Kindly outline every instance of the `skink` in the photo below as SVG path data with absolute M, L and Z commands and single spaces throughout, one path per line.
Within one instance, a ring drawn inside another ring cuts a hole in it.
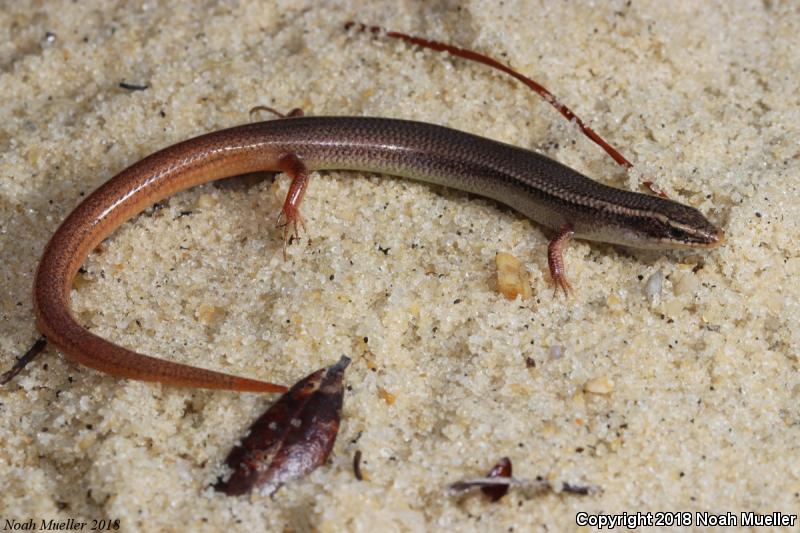
M 366 171 L 405 177 L 474 193 L 500 202 L 558 233 L 549 250 L 550 268 L 557 285 L 567 288 L 559 247 L 569 236 L 642 248 L 714 247 L 722 241 L 723 233 L 694 208 L 669 200 L 605 186 L 541 154 L 433 124 L 381 118 L 353 117 L 293 117 L 239 126 L 197 137 L 152 154 L 119 173 L 86 198 L 64 221 L 45 248 L 34 282 L 34 307 L 39 331 L 70 360 L 116 376 L 189 387 L 274 392 L 286 390 L 280 385 L 216 372 L 162 360 L 128 350 L 92 334 L 75 320 L 70 309 L 70 292 L 75 275 L 92 249 L 123 223 L 156 202 L 189 187 L 225 177 L 256 171 L 285 171 L 294 178 L 282 212 L 285 225 L 302 223 L 299 210 L 311 170 L 337 169 Z

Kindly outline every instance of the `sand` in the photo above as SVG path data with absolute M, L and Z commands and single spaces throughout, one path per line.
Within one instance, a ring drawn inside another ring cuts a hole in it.
M 345 354 L 352 358 L 339 437 L 327 466 L 269 496 L 227 498 L 209 489 L 231 447 L 274 396 L 183 389 L 118 379 L 69 363 L 52 348 L 0 394 L 0 519 L 42 522 L 118 520 L 122 531 L 270 531 L 575 530 L 577 513 L 714 512 L 800 512 L 800 305 L 800 206 L 797 177 L 800 173 L 800 10 L 793 2 L 371 2 L 185 2 L 169 8 L 150 3 L 3 2 L 0 11 L 0 367 L 7 368 L 36 338 L 30 288 L 40 252 L 57 225 L 85 194 L 146 154 L 192 136 L 249 121 L 252 106 L 299 107 L 314 115 L 369 115 L 413 119 L 442 124 L 544 153 L 606 184 L 635 189 L 642 178 L 652 179 L 673 198 L 697 207 L 728 233 L 726 245 L 711 251 L 645 252 L 577 241 L 565 253 L 574 296 L 553 298 L 546 265 L 547 230 L 488 200 L 400 179 L 349 172 L 316 173 L 303 206 L 310 232 L 282 258 L 280 234 L 273 225 L 289 182 L 285 176 L 251 185 L 205 186 L 180 194 L 122 227 L 89 259 L 72 292 L 76 314 L 91 330 L 120 344 L 175 361 L 290 384 Z M 536 95 L 483 67 L 395 43 L 344 33 L 341 24 L 351 18 L 491 52 L 547 86 L 636 164 L 626 173 Z M 478 494 L 452 497 L 444 489 L 452 481 L 484 475 L 502 455 L 511 458 L 516 477 L 551 481 L 555 493 L 514 490 L 494 505 Z M 531 279 L 532 297 L 509 302 L 496 291 L 494 259 L 499 251 L 519 258 Z M 597 495 L 577 496 L 561 492 L 562 483 L 599 487 Z M 366 480 L 355 479 L 351 460 L 359 449 Z M 120 88 L 120 82 L 148 87 L 139 91 Z M 663 280 L 657 295 L 646 290 Z

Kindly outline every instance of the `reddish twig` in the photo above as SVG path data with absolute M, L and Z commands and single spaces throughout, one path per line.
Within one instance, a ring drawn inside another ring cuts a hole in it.
M 486 65 L 509 75 L 521 82 L 538 94 L 568 120 L 575 123 L 586 136 L 602 148 L 616 162 L 627 169 L 632 168 L 634 165 L 590 127 L 568 107 L 559 100 L 544 86 L 498 61 L 484 54 L 472 50 L 433 40 L 414 36 L 400 32 L 386 30 L 378 26 L 368 26 L 364 24 L 353 22 L 348 22 L 344 25 L 346 30 L 353 28 L 360 32 L 369 32 L 376 35 L 381 34 L 419 46 L 439 51 L 445 51 L 455 56 Z M 662 192 L 658 191 L 650 181 L 646 181 L 642 184 L 655 193 L 665 197 Z

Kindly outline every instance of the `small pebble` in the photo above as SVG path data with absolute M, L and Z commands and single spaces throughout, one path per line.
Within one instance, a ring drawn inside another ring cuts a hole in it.
M 644 291 L 647 298 L 651 300 L 654 300 L 660 296 L 662 291 L 664 276 L 661 270 L 656 270 L 647 280 L 645 284 Z
M 605 376 L 600 376 L 602 377 L 593 378 L 587 381 L 584 385 L 583 389 L 585 393 L 601 395 L 607 395 L 614 391 L 614 383 Z
M 561 358 L 563 354 L 564 349 L 562 345 L 554 345 L 550 347 L 549 352 L 550 359 L 557 360 Z

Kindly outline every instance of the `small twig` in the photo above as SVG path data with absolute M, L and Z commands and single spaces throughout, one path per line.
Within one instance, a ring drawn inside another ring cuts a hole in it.
M 580 495 L 587 495 L 592 494 L 595 488 L 590 486 L 582 486 L 572 485 L 568 483 L 564 482 L 562 485 L 562 492 Z
M 487 477 L 483 478 L 476 478 L 460 481 L 450 484 L 447 488 L 449 494 L 454 495 L 467 491 L 479 488 L 503 486 L 511 487 L 516 486 L 526 490 L 532 490 L 538 493 L 549 491 L 554 492 L 555 490 L 552 484 L 542 478 L 532 480 L 509 477 Z M 591 495 L 599 492 L 601 488 L 594 486 L 582 486 L 563 483 L 561 487 L 561 492 L 579 495 Z
M 119 87 L 126 90 L 135 91 L 143 91 L 149 88 L 149 84 L 142 85 L 132 84 L 124 82 L 120 82 Z
M 522 480 L 512 477 L 486 477 L 484 478 L 476 478 L 454 482 L 448 486 L 448 491 L 454 494 L 477 488 L 504 486 L 528 486 L 532 484 L 537 484 L 545 488 L 550 485 L 541 480 L 531 481 Z
M 0 376 L 0 385 L 4 385 L 12 380 L 17 375 L 42 352 L 47 344 L 47 340 L 44 336 L 40 336 L 27 352 L 23 356 L 19 357 L 11 369 L 1 375 Z
M 362 456 L 362 452 L 360 450 L 356 450 L 353 460 L 353 467 L 354 475 L 357 480 L 362 481 L 363 479 L 363 475 L 361 471 L 360 465 Z
M 633 168 L 633 164 L 617 150 L 607 142 L 544 86 L 487 55 L 468 49 L 437 41 L 414 36 L 400 32 L 386 30 L 379 26 L 371 26 L 354 22 L 347 22 L 344 27 L 346 31 L 355 28 L 360 32 L 369 32 L 376 35 L 383 35 L 426 48 L 438 51 L 444 51 L 458 57 L 486 65 L 509 75 L 521 82 L 538 94 L 569 121 L 575 123 L 584 135 L 601 147 L 614 161 L 627 169 Z M 664 193 L 656 189 L 651 181 L 645 181 L 641 183 L 655 193 L 665 197 Z
M 265 111 L 271 113 L 275 115 L 279 118 L 286 118 L 299 117 L 304 116 L 304 111 L 300 108 L 295 108 L 291 109 L 288 113 L 284 113 L 279 111 L 274 108 L 268 106 L 262 105 L 258 105 L 250 109 L 249 114 L 251 119 L 255 113 Z
M 377 35 L 382 33 L 391 38 L 402 40 L 409 43 L 438 51 L 445 51 L 453 55 L 489 66 L 513 77 L 532 89 L 557 110 L 569 121 L 574 121 L 585 135 L 601 147 L 619 164 L 627 168 L 633 167 L 632 163 L 602 138 L 568 107 L 557 99 L 551 92 L 542 85 L 502 63 L 484 54 L 438 41 L 426 39 L 395 31 L 387 31 L 378 26 L 369 26 L 349 21 L 345 26 L 346 31 L 355 26 L 360 33 L 367 31 Z

